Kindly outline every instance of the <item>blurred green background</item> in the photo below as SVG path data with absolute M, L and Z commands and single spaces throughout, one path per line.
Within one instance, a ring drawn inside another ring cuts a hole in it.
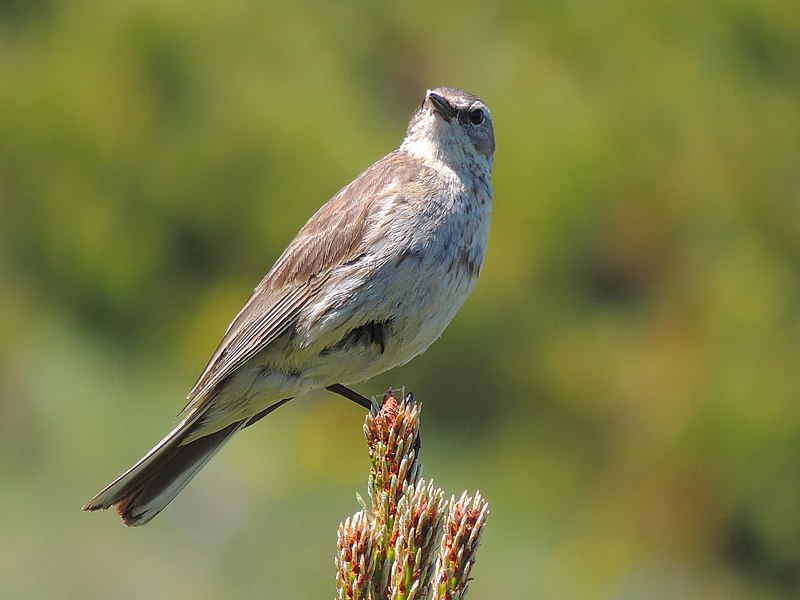
M 408 120 L 428 86 L 455 85 L 481 96 L 492 108 L 496 131 L 495 204 L 489 254 L 477 290 L 438 344 L 413 363 L 357 387 L 368 396 L 405 383 L 423 403 L 424 472 L 449 492 L 480 489 L 493 506 L 469 597 L 571 599 L 774 599 L 800 596 L 800 4 L 793 0 L 489 2 L 310 3 L 14 0 L 0 4 L 0 511 L 0 583 L 7 598 L 332 598 L 336 524 L 356 510 L 355 492 L 364 492 L 368 465 L 358 408 L 329 393 L 308 395 L 237 438 L 161 516 L 144 529 L 127 530 L 113 514 L 82 514 L 80 505 L 163 435 L 231 318 L 303 222 L 341 186 L 400 142 Z

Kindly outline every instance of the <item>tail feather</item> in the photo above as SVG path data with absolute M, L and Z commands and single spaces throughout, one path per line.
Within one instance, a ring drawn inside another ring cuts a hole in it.
M 203 413 L 189 415 L 140 460 L 85 504 L 83 510 L 88 511 L 103 510 L 113 506 L 127 526 L 137 526 L 146 524 L 160 512 L 176 497 L 211 458 L 241 429 L 253 423 L 285 403 L 288 399 L 271 406 L 254 416 L 232 424 L 220 430 L 183 444 L 199 424 Z
M 243 426 L 241 421 L 212 434 L 200 438 L 188 444 L 170 448 L 164 456 L 165 459 L 149 477 L 140 482 L 134 482 L 126 491 L 125 495 L 114 503 L 114 507 L 127 526 L 137 526 L 146 524 L 167 506 L 186 486 L 202 468 L 231 438 Z

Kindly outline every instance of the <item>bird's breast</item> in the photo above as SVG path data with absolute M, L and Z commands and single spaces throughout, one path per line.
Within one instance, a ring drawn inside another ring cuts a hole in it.
M 360 381 L 407 362 L 426 350 L 445 330 L 474 287 L 485 256 L 491 212 L 491 191 L 486 178 L 456 178 L 452 181 L 440 180 L 423 195 L 416 188 L 403 198 L 396 198 L 373 213 L 365 252 L 357 261 L 344 265 L 332 274 L 325 289 L 301 315 L 296 328 L 296 343 L 310 350 L 314 347 L 319 351 L 310 370 L 321 379 L 335 376 L 342 383 Z

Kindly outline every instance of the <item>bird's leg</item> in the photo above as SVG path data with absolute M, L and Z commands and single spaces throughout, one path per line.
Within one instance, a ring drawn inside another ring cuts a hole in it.
M 326 387 L 327 390 L 344 397 L 351 401 L 368 410 L 372 408 L 373 404 L 371 400 L 341 384 L 337 383 Z

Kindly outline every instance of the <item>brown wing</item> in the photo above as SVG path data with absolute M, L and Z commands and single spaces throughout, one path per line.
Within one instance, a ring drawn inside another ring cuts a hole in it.
M 184 410 L 200 406 L 211 394 L 217 385 L 291 326 L 301 308 L 313 299 L 319 289 L 324 286 L 332 270 L 359 257 L 365 250 L 365 233 L 368 215 L 376 202 L 398 193 L 397 179 L 393 175 L 399 162 L 404 162 L 395 151 L 378 161 L 319 209 L 304 226 L 257 287 L 247 302 L 229 326 L 220 344 L 188 396 L 188 403 Z

